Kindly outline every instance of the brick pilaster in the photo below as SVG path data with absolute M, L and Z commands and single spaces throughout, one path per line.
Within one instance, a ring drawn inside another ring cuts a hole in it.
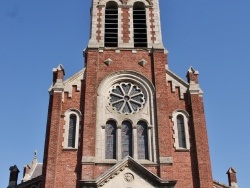
M 191 67 L 187 74 L 188 81 L 190 85 L 189 89 L 191 117 L 190 120 L 191 144 L 192 167 L 194 187 L 205 188 L 209 188 L 213 187 L 213 184 L 211 167 L 209 151 L 208 139 L 205 119 L 204 106 L 203 101 L 202 92 L 199 86 L 198 79 L 198 71 L 196 71 Z
M 86 67 L 86 74 L 85 85 L 86 83 L 85 94 L 84 111 L 85 113 L 83 122 L 84 126 L 82 141 L 83 146 L 82 147 L 82 180 L 90 180 L 96 178 L 95 175 L 95 171 L 94 173 L 95 167 L 94 163 L 95 159 L 95 148 L 96 120 L 96 111 L 97 89 L 97 77 L 99 58 L 99 54 L 98 50 L 90 50 L 87 52 Z
M 56 187 L 55 182 L 56 184 L 56 170 L 58 148 L 60 146 L 59 139 L 60 121 L 62 105 L 62 101 L 63 85 L 62 85 L 64 74 L 64 70 L 63 68 L 60 64 L 57 68 L 53 69 L 53 84 L 51 88 L 50 89 L 50 99 L 49 103 L 48 116 L 46 132 L 45 143 L 44 155 L 43 166 L 43 177 L 41 185 L 42 188 L 52 188 Z

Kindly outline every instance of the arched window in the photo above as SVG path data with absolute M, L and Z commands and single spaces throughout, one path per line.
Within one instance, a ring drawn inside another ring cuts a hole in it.
M 117 47 L 118 45 L 118 6 L 116 2 L 112 1 L 111 1 L 106 4 L 105 17 L 105 47 Z
M 143 121 L 139 121 L 137 125 L 137 135 L 138 151 L 138 159 L 149 159 L 148 150 L 148 131 L 147 124 Z
M 140 2 L 136 2 L 133 7 L 133 18 L 134 36 L 134 47 L 147 47 L 147 33 L 146 16 L 146 11 L 144 3 Z
M 174 143 L 174 147 L 178 150 L 186 150 L 190 149 L 190 141 L 188 124 L 188 120 L 189 116 L 187 112 L 183 110 L 176 110 L 173 112 L 172 119 L 173 123 L 174 123 L 173 127 L 174 133 L 174 138 L 175 142 Z
M 184 119 L 182 115 L 178 115 L 177 118 L 177 123 L 178 135 L 179 147 L 182 148 L 186 148 L 186 141 L 185 130 Z
M 132 124 L 128 121 L 124 121 L 122 124 L 121 130 L 122 140 L 121 146 L 122 158 L 126 157 L 127 155 L 132 156 Z
M 106 136 L 106 143 L 105 141 L 106 145 L 105 154 L 106 159 L 116 159 L 116 123 L 113 121 L 108 121 L 106 124 L 105 130 Z
M 76 130 L 77 116 L 75 114 L 71 114 L 69 120 L 68 138 L 68 147 L 71 148 L 75 148 L 76 140 L 75 142 L 76 138 Z
M 76 149 L 78 148 L 79 138 L 79 134 L 81 117 L 82 115 L 80 111 L 76 109 L 70 109 L 66 111 L 64 115 L 65 115 L 64 120 L 65 120 L 63 138 L 64 138 L 63 141 L 62 145 L 64 149 Z

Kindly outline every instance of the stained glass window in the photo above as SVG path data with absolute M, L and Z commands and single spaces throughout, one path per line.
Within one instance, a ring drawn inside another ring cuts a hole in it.
M 132 156 L 132 126 L 130 122 L 128 121 L 124 121 L 122 124 L 121 131 L 122 137 L 121 150 L 122 154 L 122 158 L 126 157 L 127 155 Z
M 106 135 L 106 149 L 105 151 L 106 159 L 116 159 L 116 123 L 113 121 L 108 121 L 106 124 L 106 131 L 105 129 Z
M 148 159 L 148 133 L 147 124 L 145 122 L 141 121 L 139 121 L 137 125 L 137 135 L 138 151 L 138 159 Z
M 76 130 L 76 123 L 77 119 L 76 115 L 72 114 L 70 116 L 69 124 L 68 139 L 68 147 L 70 147 L 75 148 L 75 144 Z
M 178 133 L 179 147 L 182 148 L 186 148 L 186 140 L 184 123 L 184 119 L 182 115 L 178 115 L 177 118 L 177 123 Z
M 127 114 L 134 113 L 143 108 L 143 106 L 145 102 L 145 96 L 141 89 L 137 86 L 131 83 L 127 83 L 123 82 L 122 83 L 114 85 L 111 90 L 109 100 L 110 98 L 110 104 L 113 108 L 115 110 L 119 112 L 120 113 Z

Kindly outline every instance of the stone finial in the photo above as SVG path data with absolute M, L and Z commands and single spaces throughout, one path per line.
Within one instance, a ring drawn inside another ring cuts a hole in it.
M 15 188 L 17 184 L 18 177 L 18 173 L 20 172 L 16 165 L 12 166 L 9 168 L 10 171 L 9 184 L 7 188 Z
M 187 77 L 189 85 L 189 90 L 190 94 L 199 94 L 197 95 L 202 96 L 203 94 L 203 92 L 200 87 L 199 84 L 198 78 L 199 72 L 197 71 L 192 67 L 190 67 L 187 73 Z
M 53 74 L 53 81 L 54 83 L 59 79 L 63 80 L 65 73 L 63 66 L 60 64 L 57 68 L 53 68 L 52 70 Z
M 34 157 L 32 163 L 37 163 L 38 162 L 37 157 L 37 150 L 35 150 L 34 153 Z
M 63 81 L 65 73 L 63 66 L 60 64 L 57 68 L 53 68 L 52 70 L 53 74 L 53 81 L 52 85 L 49 89 L 49 93 L 52 95 L 53 95 L 53 91 L 63 91 Z
M 187 78 L 189 83 L 193 82 L 191 83 L 197 83 L 198 85 L 198 78 L 199 72 L 197 71 L 192 67 L 190 67 L 187 73 Z
M 231 167 L 230 167 L 228 171 L 227 172 L 228 176 L 229 186 L 231 186 L 233 188 L 238 188 L 237 180 L 236 175 L 236 170 Z

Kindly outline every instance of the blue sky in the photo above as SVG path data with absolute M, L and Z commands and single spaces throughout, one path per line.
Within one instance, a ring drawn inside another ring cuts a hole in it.
M 236 168 L 240 188 L 247 188 L 249 176 L 250 142 L 249 136 L 250 128 L 249 118 L 250 94 L 250 76 L 249 72 L 250 64 L 250 0 L 241 0 L 160 0 L 163 39 L 165 47 L 169 50 L 169 68 L 184 79 L 188 69 L 191 65 L 200 72 L 200 85 L 204 92 L 204 100 L 214 180 L 227 183 L 226 171 L 231 166 Z M 16 164 L 21 171 L 19 181 L 22 175 L 23 166 L 32 160 L 34 150 L 38 150 L 39 162 L 43 157 L 43 148 L 47 115 L 48 99 L 49 95 L 47 91 L 52 81 L 52 68 L 62 63 L 66 71 L 66 78 L 72 75 L 84 67 L 82 51 L 88 44 L 90 20 L 89 16 L 90 0 L 76 0 L 72 1 L 66 0 L 1 0 L 0 5 L 0 83 L 1 87 L 0 98 L 0 117 L 1 121 L 0 130 L 0 146 L 1 150 L 0 161 L 0 187 L 7 187 L 9 175 L 9 166 Z

